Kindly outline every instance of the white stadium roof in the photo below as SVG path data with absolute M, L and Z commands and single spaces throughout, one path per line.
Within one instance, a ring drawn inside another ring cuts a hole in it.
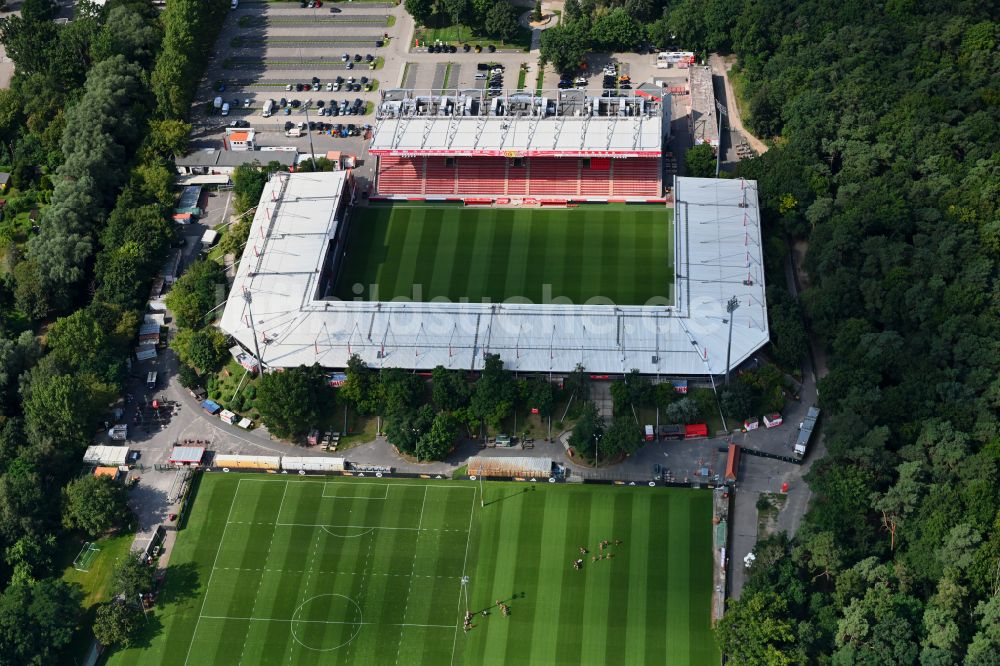
M 520 157 L 566 156 L 589 157 L 660 157 L 662 148 L 665 108 L 669 115 L 669 105 L 632 91 L 613 98 L 589 98 L 581 91 L 510 92 L 488 97 L 483 90 L 456 90 L 434 95 L 429 91 L 391 90 L 385 92 L 377 111 L 377 119 L 369 152 L 376 155 L 403 156 L 426 155 L 462 155 Z
M 316 299 L 329 239 L 335 237 L 344 172 L 277 174 L 266 185 L 220 326 L 255 354 L 254 330 L 263 363 L 274 368 L 316 364 L 333 368 L 345 367 L 352 353 L 374 367 L 482 369 L 486 353 L 499 354 L 508 368 L 526 372 L 568 372 L 580 364 L 591 373 L 622 373 L 634 368 L 646 374 L 693 376 L 724 373 L 727 351 L 727 303 L 734 295 L 740 303 L 733 316 L 731 366 L 737 366 L 768 341 L 756 182 L 739 180 L 680 178 L 675 179 L 675 304 L 637 306 L 536 304 L 524 303 L 350 302 Z M 245 290 L 253 297 L 249 307 L 243 296 Z

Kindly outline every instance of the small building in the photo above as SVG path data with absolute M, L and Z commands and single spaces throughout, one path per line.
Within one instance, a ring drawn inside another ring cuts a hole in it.
M 106 466 L 99 466 L 93 469 L 93 475 L 98 477 L 105 476 L 109 477 L 114 481 L 118 481 L 119 477 L 122 472 L 118 467 Z
M 5 192 L 9 189 L 11 176 L 9 172 L 0 172 L 0 192 Z
M 726 482 L 731 483 L 735 483 L 738 477 L 740 456 L 740 447 L 735 444 L 730 444 L 728 448 L 728 453 L 725 477 Z
M 229 349 L 229 351 L 234 360 L 250 373 L 256 374 L 258 370 L 259 366 L 256 359 L 245 351 L 239 345 L 235 345 Z
M 234 151 L 251 151 L 255 150 L 255 130 L 251 128 L 247 129 L 227 128 L 224 140 L 227 150 Z
M 214 456 L 213 466 L 225 470 L 234 469 L 280 470 L 281 466 L 281 457 L 277 456 L 261 456 L 218 454 Z
M 175 159 L 175 167 L 180 175 L 231 175 L 237 166 L 257 162 L 264 166 L 272 161 L 278 161 L 286 171 L 295 164 L 297 153 L 293 151 L 222 150 L 215 148 L 209 148 L 195 151 L 187 155 Z
M 181 257 L 181 251 L 175 250 L 170 253 L 167 260 L 161 268 L 159 276 L 163 281 L 164 284 L 169 285 L 173 284 L 178 274 Z
M 297 457 L 285 456 L 281 458 L 281 469 L 291 471 L 318 472 L 339 472 L 345 470 L 345 458 L 313 457 Z
M 552 476 L 553 459 L 518 456 L 492 457 L 486 456 L 474 456 L 468 460 L 468 476 L 477 476 L 485 478 L 548 478 Z
M 175 446 L 172 450 L 169 459 L 169 463 L 179 466 L 199 466 L 204 456 L 205 447 L 179 446 Z
M 83 463 L 98 466 L 118 466 L 125 465 L 128 459 L 129 447 L 125 446 L 112 446 L 97 445 L 88 447 L 83 458 Z
M 222 411 L 222 407 L 217 403 L 211 400 L 206 399 L 201 403 L 201 407 L 207 412 L 212 415 L 214 415 Z
M 201 243 L 202 247 L 206 250 L 212 247 L 216 242 L 219 236 L 218 232 L 212 229 L 207 229 L 204 233 L 201 239 Z
M 155 323 L 144 323 L 140 325 L 138 338 L 140 343 L 149 342 L 155 343 L 159 341 L 160 335 L 160 325 Z
M 677 424 L 667 424 L 663 425 L 660 425 L 658 434 L 660 439 L 667 440 L 683 440 L 685 437 L 685 429 L 683 425 Z
M 690 123 L 694 145 L 706 143 L 717 149 L 719 145 L 719 121 L 714 91 L 712 69 L 708 66 L 694 66 L 689 69 L 689 75 L 691 99 L 691 116 Z
M 685 439 L 706 438 L 708 437 L 708 431 L 707 424 L 702 423 L 700 424 L 691 424 L 685 425 Z
M 784 422 L 780 413 L 773 413 L 764 416 L 763 419 L 765 427 L 769 429 L 779 426 Z
M 156 347 L 155 343 L 149 343 L 145 344 L 141 344 L 135 348 L 135 356 L 137 361 L 143 361 L 155 359 L 157 355 Z

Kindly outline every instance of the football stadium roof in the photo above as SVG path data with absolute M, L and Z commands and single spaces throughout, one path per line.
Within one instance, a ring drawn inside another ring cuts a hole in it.
M 269 366 L 277 368 L 316 364 L 341 369 L 353 353 L 374 367 L 482 369 L 486 354 L 499 354 L 507 368 L 525 372 L 569 372 L 579 364 L 592 373 L 621 373 L 637 368 L 641 373 L 680 376 L 719 375 L 725 373 L 728 327 L 727 303 L 735 296 L 740 306 L 733 312 L 731 367 L 739 365 L 768 341 L 760 226 L 756 182 L 746 180 L 675 178 L 675 304 L 631 306 L 596 304 L 574 305 L 515 302 L 496 303 L 385 301 L 347 301 L 319 298 L 329 263 L 338 257 L 326 257 L 344 218 L 345 172 L 277 174 L 266 184 L 220 326 Z
M 369 152 L 376 155 L 403 156 L 426 155 L 531 157 L 536 156 L 657 157 L 661 155 L 664 127 L 663 112 L 670 106 L 632 91 L 611 97 L 589 97 L 582 91 L 513 92 L 489 96 L 482 89 L 446 91 L 442 94 L 405 90 L 386 90 L 377 109 L 377 119 Z

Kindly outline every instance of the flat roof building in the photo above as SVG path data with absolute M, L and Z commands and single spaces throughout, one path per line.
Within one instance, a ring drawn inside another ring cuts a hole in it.
M 715 148 L 719 148 L 719 122 L 712 76 L 712 69 L 708 66 L 694 66 L 689 69 L 691 108 L 691 126 L 694 144 L 708 143 Z

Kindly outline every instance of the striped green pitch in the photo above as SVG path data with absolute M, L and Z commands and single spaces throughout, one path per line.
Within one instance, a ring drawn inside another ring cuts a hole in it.
M 669 304 L 673 302 L 673 237 L 672 210 L 661 206 L 590 205 L 561 209 L 466 208 L 455 205 L 431 205 L 406 203 L 355 209 L 346 249 L 347 257 L 335 291 L 338 298 L 384 301 L 400 298 L 422 301 L 437 299 L 500 302 L 514 297 L 534 303 L 548 303 L 555 299 L 568 299 L 567 304 L 582 304 L 598 298 L 622 305 Z
M 545 484 L 486 483 L 484 508 L 475 482 L 356 479 L 303 479 L 293 477 L 210 474 L 203 477 L 187 527 L 178 536 L 161 596 L 162 606 L 153 613 L 142 646 L 112 654 L 108 664 L 222 665 L 320 664 L 409 665 L 556 664 L 718 664 L 720 656 L 709 627 L 712 575 L 710 491 Z M 467 591 L 469 609 L 477 613 L 470 631 L 462 630 Z M 499 600 L 510 606 L 508 617 L 494 603 Z M 571 561 L 583 557 L 583 570 L 574 570 Z M 604 539 L 612 542 L 603 552 L 598 545 Z M 594 562 L 590 558 L 603 553 L 610 557 Z

